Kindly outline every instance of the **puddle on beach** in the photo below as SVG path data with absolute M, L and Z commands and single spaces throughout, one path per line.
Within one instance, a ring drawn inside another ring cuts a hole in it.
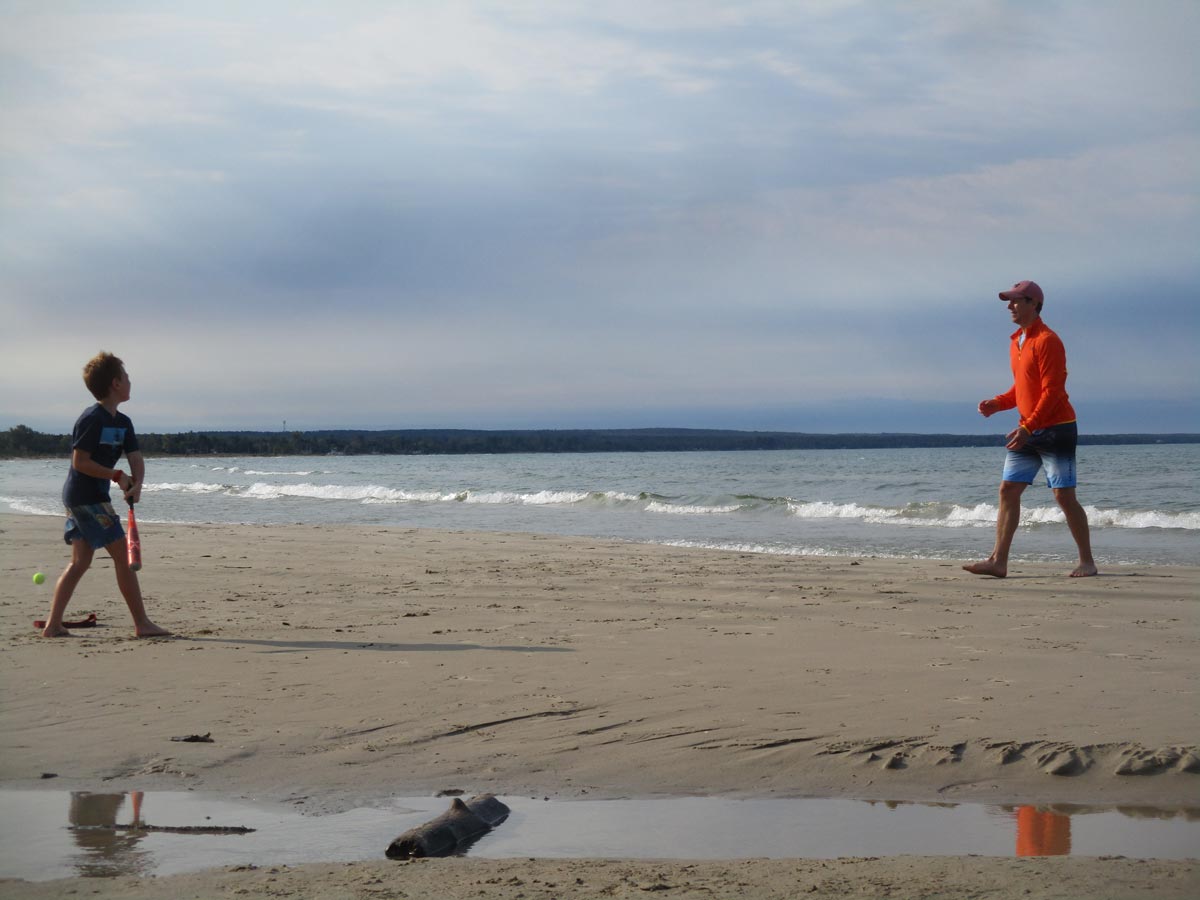
M 841 799 L 750 799 L 695 798 L 549 801 L 503 796 L 512 811 L 507 821 L 469 848 L 470 857 L 643 858 L 718 859 L 758 857 L 793 858 L 912 855 L 1066 855 L 1172 859 L 1200 857 L 1200 809 L 1052 807 L 867 802 Z M 379 806 L 324 816 L 303 815 L 286 806 L 212 797 L 187 792 L 109 793 L 0 790 L 0 876 L 34 881 L 74 876 L 165 875 L 216 867 L 261 866 L 381 859 L 391 839 L 447 810 L 449 798 L 395 798 Z M 236 827 L 256 829 L 245 834 L 204 834 L 117 830 L 100 827 L 136 822 L 161 827 Z

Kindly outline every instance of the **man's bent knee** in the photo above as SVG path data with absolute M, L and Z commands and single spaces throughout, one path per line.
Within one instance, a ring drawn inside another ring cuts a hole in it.
M 1053 493 L 1057 503 L 1064 509 L 1071 507 L 1078 506 L 1075 488 L 1054 488 Z
M 1002 481 L 999 490 L 1001 497 L 1012 499 L 1020 497 L 1028 486 L 1025 482 Z

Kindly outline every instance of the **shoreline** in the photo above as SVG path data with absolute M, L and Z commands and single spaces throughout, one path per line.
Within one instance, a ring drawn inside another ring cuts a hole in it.
M 765 556 L 783 560 L 912 562 L 959 566 L 963 563 L 981 559 L 990 548 L 990 543 L 973 544 L 962 554 L 924 554 L 876 549 L 866 553 L 824 550 L 816 552 L 803 548 L 757 544 L 745 542 L 678 538 L 616 538 L 600 535 L 546 531 L 521 531 L 479 528 L 465 529 L 447 527 L 443 528 L 389 523 L 338 522 L 332 525 L 312 526 L 298 522 L 239 522 L 193 521 L 139 516 L 139 523 L 165 528 L 230 528 L 237 529 L 322 527 L 352 531 L 356 529 L 388 529 L 396 531 L 440 532 L 448 534 L 473 534 L 561 540 L 569 542 L 602 543 L 683 550 L 704 553 Z M 1021 577 L 1018 568 L 1048 576 L 1075 565 L 1075 547 L 1071 545 L 1062 556 L 1039 551 L 1035 548 L 1025 547 L 1015 556 L 1014 577 Z M 1163 571 L 1196 568 L 1169 561 L 1129 558 L 1112 561 L 1106 558 L 1098 561 L 1101 576 L 1135 573 L 1148 570 Z M 0 523 L 6 517 L 30 517 L 62 521 L 64 513 L 25 509 L 18 512 L 0 512 Z M 1066 523 L 1055 523 L 1065 529 Z
M 1199 567 L 1118 567 L 1097 578 L 1069 579 L 1055 565 L 1021 564 L 1004 580 L 974 578 L 946 561 L 775 556 L 550 536 L 361 526 L 143 526 L 143 590 L 151 618 L 183 636 L 168 640 L 135 640 L 108 563 L 99 558 L 80 586 L 67 617 L 96 612 L 101 626 L 45 642 L 29 626 L 49 605 L 51 584 L 67 558 L 58 518 L 1 514 L 7 578 L 0 585 L 0 620 L 4 635 L 0 785 L 68 790 L 193 790 L 282 801 L 313 813 L 339 812 L 387 795 L 424 795 L 447 789 L 566 799 L 672 796 L 823 797 L 905 801 L 1200 807 L 1200 723 L 1195 715 Z M 208 731 L 214 744 L 180 744 L 169 737 Z M 508 868 L 489 861 L 455 861 L 454 871 Z M 1194 880 L 1195 866 L 1186 862 L 1165 867 Z M 28 577 L 38 568 L 48 575 L 40 589 Z M 930 872 L 966 865 L 942 860 Z

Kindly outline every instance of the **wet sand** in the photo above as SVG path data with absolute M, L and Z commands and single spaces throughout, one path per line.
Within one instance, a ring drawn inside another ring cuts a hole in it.
M 98 559 L 68 611 L 68 620 L 96 612 L 100 626 L 61 640 L 42 640 L 30 625 L 48 610 L 51 587 L 67 556 L 58 519 L 4 515 L 0 615 L 4 635 L 0 780 L 4 786 L 104 791 L 187 789 L 286 801 L 314 813 L 340 811 L 384 798 L 450 789 L 555 798 L 675 795 L 824 796 L 951 802 L 1115 804 L 1200 807 L 1198 568 L 1107 567 L 1100 578 L 1068 579 L 1056 568 L 1014 561 L 1009 579 L 982 579 L 960 571 L 959 562 L 789 558 L 550 537 L 358 527 L 142 525 L 145 600 L 152 619 L 179 633 L 171 640 L 136 640 L 107 562 Z M 382 862 L 176 876 L 145 883 L 87 880 L 92 896 L 187 896 L 483 896 L 487 897 L 694 896 L 962 896 L 1191 896 L 1199 885 L 1195 863 L 1073 859 L 908 859 L 691 863 L 445 860 L 411 864 Z M 6 896 L 56 897 L 82 885 L 73 880 L 0 886 Z M 212 732 L 213 744 L 178 743 L 171 736 Z M 49 578 L 40 588 L 29 579 L 39 569 Z

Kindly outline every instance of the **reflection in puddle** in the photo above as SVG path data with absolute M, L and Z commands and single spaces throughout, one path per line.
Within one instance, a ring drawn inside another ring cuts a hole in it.
M 708 859 L 918 855 L 1050 856 L 1063 855 L 1177 859 L 1200 857 L 1200 809 L 1053 807 L 863 802 L 833 799 L 732 800 L 716 798 L 550 802 L 504 796 L 512 811 L 507 821 L 471 847 L 471 857 L 642 858 Z M 178 792 L 104 793 L 0 790 L 0 876 L 34 881 L 74 876 L 165 875 L 216 867 L 285 865 L 379 859 L 393 837 L 446 811 L 449 800 L 429 797 L 393 799 L 380 806 L 324 816 L 304 816 L 287 807 Z
M 1071 851 L 1071 817 L 1048 810 L 1044 811 L 1032 806 L 1022 806 L 1017 808 L 1015 815 L 1017 828 L 1016 849 L 1016 856 L 1050 856 L 1069 855 Z
M 126 874 L 142 874 L 152 866 L 151 857 L 138 846 L 145 836 L 143 832 L 110 830 L 103 827 L 113 825 L 128 799 L 133 823 L 139 822 L 143 791 L 126 794 L 94 794 L 83 792 L 71 792 L 67 818 L 70 825 L 71 838 L 79 849 L 76 874 L 84 876 L 112 876 Z

